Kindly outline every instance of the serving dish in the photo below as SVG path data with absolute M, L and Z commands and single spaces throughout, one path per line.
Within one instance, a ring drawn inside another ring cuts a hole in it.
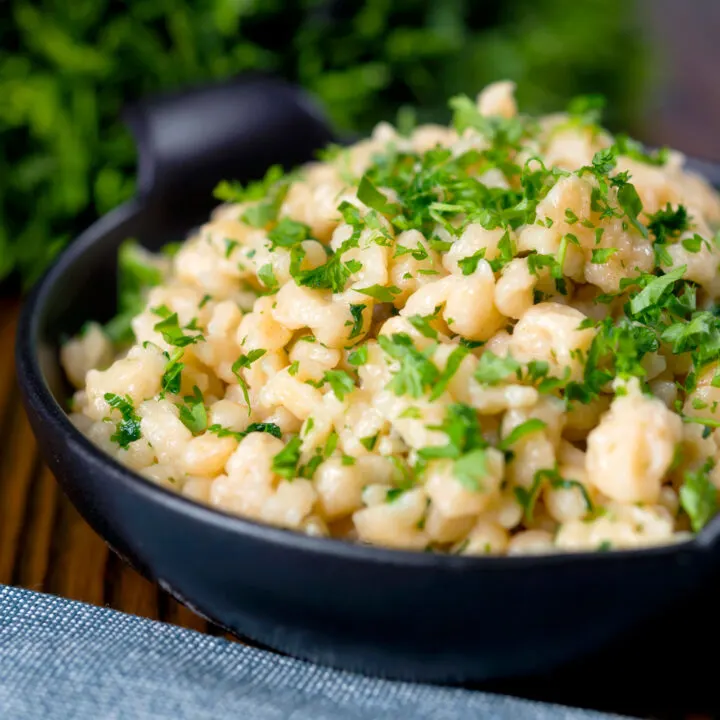
M 242 166 L 247 179 L 259 176 L 267 166 L 277 162 L 290 167 L 311 158 L 314 151 L 337 138 L 303 94 L 279 81 L 257 76 L 239 82 L 159 99 L 137 106 L 127 117 L 137 139 L 140 160 L 138 197 L 98 221 L 69 247 L 37 286 L 25 305 L 18 330 L 17 357 L 19 380 L 30 418 L 47 460 L 73 503 L 118 554 L 200 613 L 233 632 L 299 657 L 352 670 L 412 680 L 462 682 L 526 675 L 567 664 L 614 639 L 643 619 L 653 619 L 712 575 L 720 525 L 717 517 L 692 542 L 643 550 L 522 557 L 458 557 L 387 550 L 298 535 L 199 506 L 128 471 L 96 448 L 73 427 L 62 408 L 68 393 L 56 355 L 60 339 L 77 331 L 90 312 L 100 321 L 114 314 L 116 251 L 125 238 L 135 237 L 152 250 L 182 237 L 208 214 L 213 184 Z M 711 180 L 720 181 L 713 166 L 692 163 Z

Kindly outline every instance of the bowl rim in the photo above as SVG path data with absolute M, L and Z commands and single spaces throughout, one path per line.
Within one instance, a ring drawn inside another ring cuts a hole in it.
M 52 432 L 61 434 L 72 452 L 81 456 L 94 472 L 102 472 L 148 502 L 157 503 L 174 512 L 226 532 L 241 535 L 290 550 L 354 561 L 453 570 L 494 570 L 565 566 L 592 562 L 639 561 L 664 555 L 678 557 L 712 548 L 720 531 L 720 514 L 716 515 L 701 532 L 688 539 L 660 545 L 599 551 L 567 551 L 537 554 L 501 555 L 459 555 L 409 550 L 351 542 L 340 538 L 310 536 L 299 531 L 271 525 L 198 502 L 160 485 L 125 466 L 95 445 L 75 426 L 48 386 L 39 363 L 40 320 L 52 291 L 75 261 L 91 246 L 102 242 L 106 235 L 122 222 L 141 217 L 148 207 L 141 197 L 135 197 L 99 218 L 59 255 L 32 289 L 22 306 L 16 332 L 16 369 L 20 388 L 29 411 L 41 417 L 52 428 Z M 687 157 L 689 169 L 700 168 L 701 175 L 715 177 L 713 184 L 720 184 L 720 163 Z

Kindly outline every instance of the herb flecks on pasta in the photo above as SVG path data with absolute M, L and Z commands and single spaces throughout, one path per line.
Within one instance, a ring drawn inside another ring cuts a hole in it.
M 286 175 L 277 167 L 246 188 L 228 178 L 215 191 L 222 203 L 205 225 L 172 252 L 153 256 L 131 241 L 122 247 L 120 315 L 106 326 L 90 323 L 61 350 L 64 366 L 77 389 L 71 418 L 94 442 L 138 473 L 195 499 L 257 520 L 313 534 L 399 548 L 466 554 L 519 554 L 634 547 L 681 541 L 702 529 L 717 512 L 720 405 L 720 237 L 720 199 L 702 179 L 684 169 L 682 155 L 667 149 L 650 152 L 626 135 L 612 136 L 600 126 L 602 104 L 597 97 L 577 98 L 565 112 L 534 118 L 518 113 L 511 83 L 496 83 L 475 98 L 452 97 L 450 126 L 423 125 L 401 133 L 381 123 L 366 141 L 322 153 L 322 158 Z

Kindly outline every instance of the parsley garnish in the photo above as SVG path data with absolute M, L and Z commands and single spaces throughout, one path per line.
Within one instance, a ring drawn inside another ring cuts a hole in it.
M 172 313 L 164 306 L 152 309 L 154 313 L 164 319 L 154 325 L 154 330 L 158 331 L 166 342 L 171 345 L 181 348 L 205 340 L 202 334 L 193 335 L 185 334 L 180 326 L 177 313 Z
M 244 355 L 240 355 L 236 361 L 232 365 L 231 370 L 236 377 L 248 409 L 248 416 L 251 412 L 249 394 L 249 388 L 245 379 L 241 373 L 241 369 L 247 369 L 257 360 L 267 353 L 265 349 L 255 349 Z
M 192 395 L 183 398 L 185 404 L 179 407 L 179 418 L 182 422 L 194 435 L 206 431 L 208 423 L 207 412 L 202 393 L 198 387 L 194 386 Z
M 679 205 L 674 210 L 668 202 L 666 208 L 658 211 L 649 217 L 648 228 L 655 240 L 653 248 L 658 264 L 669 266 L 672 262 L 672 257 L 667 253 L 666 246 L 668 240 L 676 237 L 689 228 L 689 217 L 686 209 L 683 205 Z
M 424 316 L 416 315 L 406 317 L 409 323 L 424 337 L 436 340 L 438 337 L 438 332 L 434 329 L 430 323 L 432 321 L 437 319 L 437 314 Z
M 669 148 L 663 147 L 651 153 L 646 152 L 642 144 L 624 134 L 619 134 L 615 136 L 614 147 L 619 155 L 623 155 L 647 164 L 660 166 L 665 165 L 669 157 Z
M 378 342 L 385 353 L 400 363 L 400 367 L 394 374 L 388 386 L 396 395 L 410 395 L 414 397 L 420 397 L 426 389 L 434 386 L 438 379 L 440 374 L 436 366 L 430 361 L 429 356 L 435 348 L 431 347 L 423 351 L 418 350 L 414 345 L 411 338 L 405 333 L 397 333 L 389 337 L 384 335 L 378 336 Z
M 446 417 L 441 426 L 429 426 L 428 429 L 441 431 L 446 434 L 448 441 L 445 446 L 431 446 L 420 449 L 417 455 L 424 461 L 439 458 L 449 458 L 454 460 L 453 469 L 456 478 L 467 490 L 480 491 L 482 480 L 487 473 L 486 449 L 488 445 L 483 436 L 476 411 L 467 405 L 457 403 L 448 406 Z
M 357 194 L 358 199 L 367 206 L 383 214 L 392 214 L 397 210 L 397 206 L 389 201 L 385 195 L 376 188 L 366 172 L 361 179 L 358 187 Z
M 535 505 L 542 489 L 547 481 L 551 487 L 555 489 L 569 489 L 576 488 L 580 490 L 583 496 L 588 512 L 592 512 L 593 506 L 587 490 L 580 482 L 573 480 L 566 480 L 561 476 L 556 468 L 552 469 L 542 469 L 536 472 L 530 488 L 518 487 L 514 488 L 515 496 L 522 507 L 527 521 L 532 522 Z
M 486 248 L 482 248 L 472 255 L 461 259 L 458 261 L 458 265 L 462 272 L 465 276 L 473 274 L 476 270 L 481 259 L 484 259 L 486 252 Z
M 367 361 L 368 357 L 368 345 L 361 345 L 348 354 L 348 363 L 356 367 L 364 365 Z
M 536 418 L 531 418 L 516 427 L 504 438 L 498 443 L 498 448 L 502 450 L 508 450 L 522 438 L 530 434 L 540 431 L 546 427 L 546 422 Z
M 325 372 L 323 381 L 328 383 L 336 397 L 342 402 L 346 396 L 355 390 L 355 383 L 348 373 L 342 370 L 330 370 Z
M 436 400 L 444 393 L 450 381 L 457 371 L 464 358 L 469 354 L 469 350 L 462 345 L 458 345 L 448 356 L 445 368 L 438 378 L 430 395 L 430 400 Z
M 475 379 L 482 384 L 493 385 L 503 381 L 512 375 L 519 377 L 521 366 L 510 354 L 504 357 L 497 356 L 491 350 L 487 350 L 482 354 L 474 375 Z
M 279 284 L 274 274 L 273 268 L 271 263 L 267 263 L 260 267 L 257 273 L 258 279 L 267 287 L 270 292 L 274 292 L 279 288 Z
M 285 248 L 291 248 L 305 240 L 311 238 L 311 230 L 306 224 L 287 218 L 282 218 L 278 223 L 268 234 L 268 239 L 270 242 L 270 249 L 275 250 L 280 247 Z
M 113 393 L 105 393 L 104 398 L 111 408 L 118 410 L 122 417 L 121 421 L 116 424 L 116 431 L 110 438 L 111 441 L 116 442 L 122 449 L 127 449 L 130 443 L 137 441 L 141 438 L 141 432 L 140 417 L 136 414 L 130 395 L 123 397 Z
M 378 434 L 374 434 L 376 435 L 359 438 L 359 442 L 363 445 L 363 447 L 371 453 L 374 449 L 378 439 Z
M 248 435 L 255 432 L 262 433 L 267 433 L 279 439 L 282 439 L 282 432 L 279 426 L 273 423 L 252 423 L 243 431 L 233 431 L 218 424 L 213 424 L 207 428 L 208 432 L 212 433 L 221 438 L 226 437 L 232 437 L 239 441 Z
M 692 530 L 698 533 L 716 513 L 718 509 L 717 496 L 717 489 L 710 479 L 709 474 L 715 464 L 713 459 L 709 458 L 703 467 L 695 472 L 689 471 L 685 473 L 683 484 L 679 492 L 680 502 L 682 507 L 690 518 Z
M 328 289 L 335 293 L 344 292 L 345 285 L 352 274 L 363 268 L 358 260 L 341 261 L 343 253 L 352 248 L 357 246 L 358 240 L 354 236 L 349 239 L 345 241 L 335 253 L 331 254 L 325 263 L 315 268 L 307 270 L 301 270 L 299 261 L 296 255 L 296 261 L 291 264 L 290 272 L 297 284 L 315 289 Z M 294 251 L 298 250 L 297 246 Z
M 289 178 L 284 176 L 282 166 L 275 165 L 270 167 L 262 180 L 251 182 L 244 187 L 237 181 L 221 181 L 214 190 L 214 196 L 221 201 L 235 203 L 255 202 L 255 204 L 248 208 L 242 216 L 242 220 L 255 227 L 264 227 L 275 219 L 289 187 Z
M 377 284 L 364 288 L 359 288 L 355 290 L 360 293 L 371 297 L 380 302 L 393 302 L 395 295 L 399 294 L 401 290 L 394 286 L 385 287 Z
M 350 304 L 350 312 L 353 319 L 351 332 L 348 339 L 353 339 L 362 334 L 364 321 L 363 318 L 363 311 L 368 307 L 363 304 Z
M 161 381 L 161 387 L 162 391 L 172 394 L 177 394 L 180 390 L 182 377 L 181 373 L 184 368 L 184 364 L 180 360 L 185 352 L 180 348 L 173 353 L 168 359 Z
M 592 250 L 591 263 L 596 264 L 603 264 L 607 262 L 611 256 L 617 252 L 617 248 L 597 248 Z
M 637 315 L 648 309 L 658 305 L 671 293 L 676 282 L 682 278 L 688 267 L 684 265 L 672 271 L 659 277 L 654 277 L 648 281 L 641 291 L 634 296 L 631 300 L 629 306 L 630 311 L 633 315 Z
M 280 452 L 273 457 L 271 469 L 276 474 L 286 479 L 292 479 L 298 475 L 297 467 L 300 457 L 300 450 L 302 443 L 300 436 L 294 436 L 285 446 Z

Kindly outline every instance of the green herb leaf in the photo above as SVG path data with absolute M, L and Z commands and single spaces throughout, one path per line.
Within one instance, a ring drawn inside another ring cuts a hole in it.
M 410 337 L 405 333 L 397 333 L 389 337 L 385 335 L 378 336 L 378 342 L 383 351 L 392 358 L 400 362 L 400 368 L 394 374 L 388 386 L 396 395 L 409 395 L 415 397 L 420 397 L 426 389 L 434 386 L 438 379 L 440 374 L 437 368 L 429 359 L 427 350 L 422 352 L 415 347 Z
M 619 155 L 623 155 L 647 164 L 659 166 L 665 165 L 669 157 L 669 148 L 663 147 L 651 153 L 646 152 L 642 144 L 624 134 L 619 134 L 615 136 L 614 148 Z
M 167 308 L 162 306 L 160 308 L 156 308 L 152 311 L 164 318 L 154 326 L 154 330 L 160 333 L 165 341 L 169 344 L 180 348 L 203 341 L 205 337 L 201 334 L 194 335 L 184 334 L 180 326 L 177 313 L 167 314 Z
M 361 345 L 348 354 L 348 363 L 353 366 L 358 367 L 363 365 L 367 362 L 368 356 L 368 345 Z
M 267 263 L 260 267 L 257 273 L 258 279 L 267 287 L 270 292 L 274 292 L 279 288 L 279 284 L 274 274 L 273 268 L 271 263 Z
M 527 521 L 532 523 L 535 505 L 545 482 L 550 481 L 563 481 L 557 469 L 541 469 L 536 472 L 533 477 L 533 481 L 530 488 L 518 487 L 514 487 L 514 493 L 519 503 L 522 507 Z
M 642 312 L 656 305 L 671 292 L 675 283 L 682 278 L 688 267 L 684 265 L 670 272 L 652 280 L 639 292 L 630 300 L 630 310 L 634 316 Z
M 711 457 L 702 468 L 695 472 L 689 471 L 685 473 L 684 480 L 679 492 L 680 504 L 690 518 L 692 530 L 697 533 L 702 529 L 717 512 L 718 508 L 717 495 L 717 489 L 710 479 L 709 475 L 714 466 L 714 461 Z
M 380 302 L 393 302 L 395 295 L 399 294 L 401 290 L 394 286 L 385 287 L 377 284 L 362 289 L 358 288 L 356 291 L 365 295 L 372 297 Z
M 482 480 L 487 476 L 487 454 L 485 449 L 477 448 L 465 454 L 454 462 L 453 471 L 454 475 L 463 487 L 471 491 L 480 491 L 482 488 Z
M 204 403 L 204 399 L 202 393 L 198 387 L 194 386 L 192 395 L 183 398 L 185 404 L 179 407 L 179 418 L 188 429 L 194 434 L 198 434 L 206 430 L 208 425 L 207 411 Z
M 252 364 L 266 353 L 266 349 L 255 349 L 244 355 L 240 355 L 230 368 L 236 377 L 248 409 L 248 415 L 251 415 L 251 410 L 249 394 L 249 388 L 245 379 L 240 371 L 244 369 L 250 368 Z
M 695 233 L 692 238 L 686 238 L 682 240 L 682 245 L 688 252 L 693 253 L 697 253 L 701 250 L 702 246 L 705 241 L 699 234 Z
M 597 248 L 592 250 L 591 263 L 596 264 L 602 264 L 606 263 L 611 256 L 617 252 L 617 248 Z
M 181 373 L 184 368 L 184 364 L 180 361 L 184 352 L 182 349 L 178 349 L 170 356 L 165 368 L 161 381 L 161 387 L 162 391 L 172 394 L 177 394 L 180 390 L 182 377 Z
M 476 370 L 474 376 L 477 381 L 483 384 L 494 385 L 506 380 L 513 375 L 519 378 L 519 373 L 522 366 L 509 354 L 505 357 L 496 356 L 491 350 L 485 350 L 481 356 Z
M 130 443 L 137 441 L 141 438 L 141 432 L 140 417 L 136 414 L 130 395 L 123 397 L 113 393 L 104 393 L 104 399 L 109 405 L 120 412 L 122 419 L 117 423 L 115 432 L 110 438 L 111 441 L 116 442 L 122 449 L 127 449 Z
M 438 337 L 438 332 L 434 329 L 430 323 L 432 321 L 437 319 L 437 315 L 428 315 L 426 316 L 414 315 L 412 316 L 408 316 L 407 319 L 413 327 L 425 337 L 436 340 Z
M 279 426 L 273 423 L 252 423 L 243 431 L 233 431 L 218 424 L 214 424 L 208 427 L 208 432 L 212 433 L 220 437 L 232 437 L 239 441 L 248 435 L 255 432 L 263 433 L 267 433 L 279 439 L 282 439 L 282 432 Z
M 271 469 L 276 474 L 286 479 L 290 480 L 298 476 L 297 466 L 300 459 L 302 441 L 299 436 L 294 436 L 285 446 L 282 450 L 273 457 Z
M 350 312 L 353 319 L 351 334 L 350 334 L 348 339 L 353 339 L 362 334 L 364 325 L 363 312 L 367 307 L 365 304 L 350 304 Z
M 270 242 L 270 249 L 275 250 L 278 248 L 291 248 L 312 237 L 310 227 L 303 223 L 287 218 L 282 218 L 272 230 L 268 234 L 268 239 Z
M 462 272 L 465 276 L 473 274 L 476 270 L 481 259 L 484 259 L 486 252 L 486 248 L 482 248 L 472 255 L 461 259 L 458 261 L 458 265 Z
M 438 399 L 445 391 L 449 383 L 459 368 L 465 357 L 469 354 L 469 350 L 462 345 L 458 345 L 448 356 L 445 368 L 438 378 L 430 395 L 430 401 Z
M 359 442 L 363 445 L 363 447 L 371 453 L 374 449 L 378 439 L 378 434 L 374 434 L 376 435 L 359 438 Z
M 325 372 L 324 377 L 324 381 L 328 383 L 336 397 L 342 402 L 346 395 L 352 393 L 355 389 L 355 384 L 353 379 L 347 372 L 340 370 L 330 370 Z
M 367 206 L 381 213 L 390 215 L 397 211 L 397 207 L 394 203 L 390 202 L 384 194 L 377 189 L 366 173 L 361 179 L 358 187 L 357 194 L 358 199 Z
M 498 448 L 502 450 L 508 450 L 522 438 L 530 434 L 540 431 L 546 427 L 546 422 L 536 418 L 531 418 L 516 427 L 504 438 L 498 443 Z

